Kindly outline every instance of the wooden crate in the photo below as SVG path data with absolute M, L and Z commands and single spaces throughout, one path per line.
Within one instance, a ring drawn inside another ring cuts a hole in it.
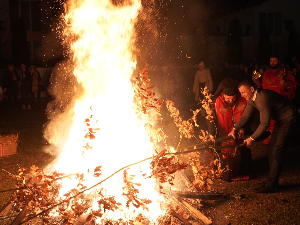
M 10 134 L 12 135 L 0 136 L 0 157 L 2 157 L 15 154 L 17 153 L 17 146 L 18 138 L 18 134 Z

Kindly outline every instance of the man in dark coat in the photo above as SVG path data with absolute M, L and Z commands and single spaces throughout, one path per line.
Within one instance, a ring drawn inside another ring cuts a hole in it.
M 228 135 L 235 137 L 237 133 L 245 124 L 256 109 L 260 112 L 260 124 L 254 133 L 248 138 L 244 142 L 249 148 L 252 143 L 263 135 L 269 126 L 271 118 L 275 120 L 276 124 L 273 132 L 271 138 L 268 151 L 269 155 L 269 169 L 270 169 L 268 178 L 265 184 L 253 190 L 258 193 L 271 193 L 275 192 L 283 163 L 284 156 L 287 150 L 289 144 L 289 140 L 292 134 L 296 121 L 296 110 L 288 99 L 276 92 L 271 90 L 256 89 L 252 80 L 245 80 L 239 83 L 238 87 L 241 94 L 247 101 L 247 105 L 245 110 L 235 125 L 233 130 Z
M 19 88 L 18 84 L 20 80 L 20 78 L 18 74 L 14 69 L 14 68 L 13 64 L 9 64 L 8 67 L 8 68 L 4 75 L 3 80 L 3 92 L 5 92 L 8 98 L 9 106 L 14 108 L 16 106 L 17 102 L 17 97 L 19 92 Z

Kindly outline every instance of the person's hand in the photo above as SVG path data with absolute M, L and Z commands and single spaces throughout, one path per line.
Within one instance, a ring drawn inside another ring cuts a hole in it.
M 250 137 L 244 140 L 244 144 L 246 144 L 246 147 L 249 148 L 250 148 L 251 144 L 252 146 L 253 141 Z
M 3 92 L 6 92 L 7 90 L 7 88 L 5 88 L 4 87 Z
M 280 85 L 283 86 L 284 86 L 285 82 L 285 80 L 283 79 L 280 80 Z
M 235 140 L 236 136 L 235 138 L 235 129 L 232 129 L 230 133 L 229 132 L 228 136 L 232 136 Z
M 244 136 L 244 128 L 241 128 L 238 133 L 238 137 L 241 138 L 245 137 Z

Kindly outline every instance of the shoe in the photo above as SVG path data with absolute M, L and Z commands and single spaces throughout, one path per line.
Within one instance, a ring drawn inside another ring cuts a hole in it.
M 22 110 L 25 110 L 26 108 L 26 106 L 24 105 L 22 105 Z
M 31 110 L 31 105 L 27 105 L 27 109 Z
M 263 186 L 259 186 L 259 187 L 254 189 L 253 191 L 257 193 L 275 193 L 276 191 L 275 187 L 271 186 L 261 185 Z

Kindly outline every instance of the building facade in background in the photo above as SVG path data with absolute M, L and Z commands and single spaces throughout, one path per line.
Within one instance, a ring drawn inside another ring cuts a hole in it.
M 256 57 L 260 63 L 264 63 L 267 61 L 270 54 L 276 54 L 283 60 L 290 60 L 293 55 L 298 55 L 300 58 L 299 51 L 300 16 L 299 11 L 300 5 L 300 1 L 296 0 L 269 0 L 263 2 L 259 5 L 243 9 L 232 14 L 220 17 L 210 22 L 210 44 L 214 50 L 212 50 L 216 55 L 221 60 L 226 58 L 226 46 L 228 38 L 230 34 L 230 28 L 232 21 L 237 20 L 239 28 L 242 45 L 242 59 L 243 63 L 251 62 L 253 57 Z
M 51 0 L 44 1 L 38 0 L 1 0 L 0 6 L 0 21 L 2 21 L 2 25 L 0 31 L 0 63 L 3 68 L 9 62 L 13 63 L 18 67 L 22 62 L 28 65 L 32 64 L 38 66 L 45 66 L 48 64 L 53 64 L 50 60 L 58 61 L 54 58 L 60 58 L 62 54 L 56 34 L 54 25 L 53 25 L 59 16 L 61 4 L 57 1 Z

